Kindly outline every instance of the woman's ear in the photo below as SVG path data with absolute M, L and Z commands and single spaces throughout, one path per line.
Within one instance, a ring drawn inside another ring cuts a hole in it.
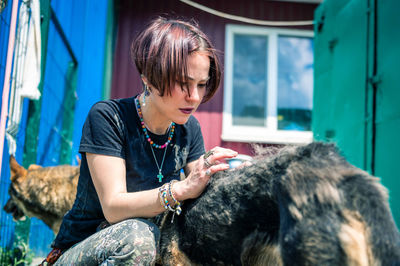
M 146 92 L 146 96 L 148 96 L 151 91 L 151 86 L 150 86 L 148 81 L 146 77 L 146 75 L 145 77 L 142 73 L 141 76 L 141 78 L 143 83 L 145 94 Z
M 148 81 L 146 77 L 147 76 L 145 76 L 142 74 L 141 73 L 141 77 L 143 84 L 144 82 L 144 85 L 148 86 Z

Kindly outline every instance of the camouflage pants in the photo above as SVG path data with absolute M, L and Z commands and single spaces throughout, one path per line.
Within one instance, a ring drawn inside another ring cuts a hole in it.
M 76 244 L 66 251 L 57 261 L 54 265 L 144 265 L 155 265 L 157 247 L 159 242 L 160 234 L 158 227 L 151 222 L 144 219 L 129 219 L 110 226 L 97 232 L 86 239 Z

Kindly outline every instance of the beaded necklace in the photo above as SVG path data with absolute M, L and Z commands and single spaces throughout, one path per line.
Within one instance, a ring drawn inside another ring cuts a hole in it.
M 136 98 L 135 100 L 137 109 L 139 116 L 142 128 L 143 131 L 147 140 L 150 144 L 151 146 L 155 148 L 162 149 L 166 148 L 171 141 L 174 134 L 175 128 L 175 123 L 173 122 L 171 123 L 170 128 L 170 132 L 168 138 L 168 139 L 164 144 L 160 145 L 156 144 L 150 137 L 148 134 L 147 129 L 144 122 L 141 109 L 140 103 L 138 99 Z
M 161 183 L 163 178 L 162 169 L 168 145 L 171 141 L 174 134 L 175 127 L 175 123 L 173 121 L 171 124 L 168 130 L 169 134 L 167 142 L 162 145 L 158 145 L 153 142 L 148 134 L 146 126 L 145 126 L 143 118 L 139 100 L 135 97 L 136 107 L 141 123 L 143 131 L 148 142 L 149 142 L 153 157 L 155 161 L 157 167 L 159 171 L 157 177 L 160 183 Z M 165 148 L 161 164 L 159 165 L 153 149 L 153 147 L 160 149 L 164 149 Z

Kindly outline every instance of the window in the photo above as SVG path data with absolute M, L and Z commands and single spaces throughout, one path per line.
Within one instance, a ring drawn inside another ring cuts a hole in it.
M 258 142 L 269 143 L 306 143 L 312 141 L 311 122 L 313 83 L 313 31 L 288 30 L 234 25 L 227 25 L 226 30 L 224 103 L 223 126 L 222 139 L 228 141 Z

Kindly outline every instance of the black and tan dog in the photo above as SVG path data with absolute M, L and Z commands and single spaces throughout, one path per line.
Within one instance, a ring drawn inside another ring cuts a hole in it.
M 170 223 L 171 216 L 167 216 L 161 228 L 160 260 L 163 265 L 400 265 L 400 238 L 389 208 L 386 189 L 379 183 L 378 179 L 349 164 L 338 153 L 334 145 L 314 143 L 307 146 L 285 148 L 277 154 L 257 161 L 251 166 L 238 170 L 215 174 L 206 190 L 200 198 L 185 202 L 182 215 L 175 217 L 174 223 Z M 56 233 L 65 212 L 71 208 L 75 195 L 80 167 L 74 166 L 42 167 L 33 165 L 26 169 L 19 165 L 12 156 L 10 160 L 11 175 L 10 198 L 4 209 L 18 219 L 25 215 L 41 219 Z
M 332 144 L 313 143 L 306 146 L 285 148 L 274 156 L 257 161 L 252 165 L 239 170 L 215 174 L 203 195 L 195 200 L 185 202 L 182 214 L 171 223 L 171 213 L 164 221 L 161 232 L 160 255 L 161 264 L 168 265 L 383 265 L 400 265 L 400 238 L 389 207 L 387 191 L 376 178 L 346 162 Z
M 38 165 L 30 165 L 27 170 L 18 163 L 13 156 L 10 157 L 11 183 L 9 189 L 10 198 L 4 207 L 5 212 L 12 214 L 15 220 L 21 220 L 26 216 L 31 217 L 35 217 L 41 220 L 52 229 L 55 234 L 57 233 L 61 224 L 64 214 L 71 208 L 75 198 L 79 173 L 79 166 L 64 165 L 52 167 L 42 167 Z

